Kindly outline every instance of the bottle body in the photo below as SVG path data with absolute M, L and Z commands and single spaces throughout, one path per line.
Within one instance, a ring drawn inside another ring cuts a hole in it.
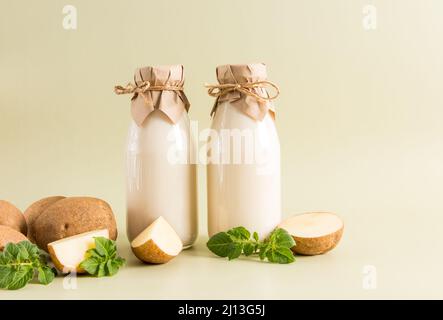
M 207 169 L 208 191 L 208 230 L 210 236 L 237 226 L 243 226 L 252 232 L 256 231 L 264 239 L 281 221 L 280 153 L 280 144 L 273 117 L 269 112 L 262 120 L 255 120 L 244 113 L 238 108 L 227 101 L 219 104 L 212 123 L 213 133 L 210 138 Z
M 193 244 L 197 236 L 197 186 L 196 165 L 190 162 L 190 155 L 194 148 L 193 141 L 190 136 L 190 127 L 188 114 L 184 111 L 176 123 L 172 123 L 162 111 L 156 109 L 148 116 L 143 125 L 139 127 L 134 121 L 130 126 L 128 135 L 126 155 L 126 164 L 127 178 L 126 182 L 127 194 L 127 234 L 130 242 L 157 218 L 162 215 L 174 229 L 181 239 L 185 248 Z

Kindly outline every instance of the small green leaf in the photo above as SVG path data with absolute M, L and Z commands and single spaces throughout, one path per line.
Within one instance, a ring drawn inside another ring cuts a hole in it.
M 253 239 L 251 239 L 251 234 L 245 227 L 237 227 L 224 232 L 218 233 L 209 239 L 207 246 L 213 253 L 221 257 L 228 257 L 229 260 L 236 259 L 242 254 L 246 256 L 250 256 L 257 253 L 261 261 L 266 259 L 270 262 L 277 263 L 290 263 L 295 261 L 294 255 L 290 249 L 295 245 L 295 242 L 291 235 L 285 230 L 277 227 L 264 241 L 260 241 L 260 237 L 256 231 L 252 235 Z
M 30 259 L 38 259 L 40 255 L 41 256 L 45 256 L 48 254 L 45 252 L 40 252 L 40 249 L 34 244 L 28 241 L 22 241 L 18 243 L 18 244 L 28 252 L 28 255 Z
M 231 243 L 228 255 L 228 259 L 231 260 L 238 258 L 242 253 L 243 249 L 243 245 L 240 243 Z
M 42 283 L 48 283 L 52 281 L 55 273 L 49 274 L 48 270 L 51 270 L 47 265 L 46 257 L 35 244 L 33 244 L 28 241 L 22 241 L 16 244 L 10 243 L 5 246 L 3 253 L 0 253 L 0 287 L 4 289 L 13 290 L 22 288 L 32 280 L 37 272 L 38 274 L 38 280 Z
M 107 275 L 106 270 L 106 264 L 105 262 L 101 262 L 103 263 L 99 264 L 98 269 L 96 276 L 99 277 L 105 277 Z
M 270 247 L 269 246 L 269 245 L 263 243 L 259 245 L 259 254 L 260 260 L 264 260 L 266 258 L 267 254 L 268 251 Z
M 87 251 L 86 258 L 80 265 L 80 267 L 90 274 L 97 277 L 111 276 L 116 274 L 120 267 L 124 265 L 125 261 L 123 258 L 117 256 L 117 247 L 115 241 L 102 237 L 96 237 L 95 240 L 96 247 Z
M 125 265 L 126 261 L 126 260 L 120 257 L 116 257 L 118 258 L 114 259 L 114 261 L 119 268 Z
M 110 240 L 103 237 L 95 237 L 95 249 L 99 255 L 105 257 L 109 255 L 109 244 L 108 241 Z
M 295 244 L 295 242 L 292 236 L 285 230 L 281 228 L 278 228 L 273 231 L 272 236 L 277 246 L 289 248 L 293 247 Z
M 99 254 L 95 248 L 91 248 L 93 249 L 89 249 L 86 253 L 86 257 L 89 258 L 95 258 L 99 260 L 104 259 L 105 259 L 105 257 Z
M 30 257 L 30 255 L 26 247 L 27 246 L 22 245 L 22 243 L 18 243 L 16 244 L 18 251 L 17 257 L 16 257 L 18 261 L 24 261 L 29 259 Z
M 19 255 L 20 250 L 17 244 L 13 243 L 8 243 L 4 248 L 3 253 L 5 256 L 9 261 L 13 261 L 16 260 Z
M 13 278 L 11 279 L 13 280 L 8 283 L 6 288 L 9 290 L 15 290 L 23 288 L 27 284 L 31 281 L 34 276 L 34 270 L 32 266 L 18 266 L 14 271 Z
M 243 252 L 245 256 L 249 256 L 253 254 L 255 250 L 255 245 L 251 243 L 245 243 L 243 247 Z
M 0 252 L 0 266 L 8 264 L 9 260 L 3 253 L 4 252 Z
M 272 249 L 267 252 L 267 257 L 269 261 L 275 263 L 284 264 L 291 263 L 295 261 L 295 258 L 292 252 L 289 248 L 285 247 L 277 247 L 276 249 Z
M 111 276 L 117 273 L 118 269 L 116 266 L 114 261 L 110 260 L 108 260 L 106 264 L 106 273 Z
M 98 258 L 94 257 L 91 257 L 85 260 L 80 264 L 80 268 L 84 269 L 86 272 L 92 275 L 94 275 L 97 273 L 98 269 L 99 266 L 101 262 Z
M 120 266 L 121 268 L 121 263 L 116 260 L 110 260 L 109 262 L 108 260 L 107 267 L 108 275 L 111 276 L 115 275 L 119 270 Z
M 53 271 L 50 267 L 46 266 L 38 268 L 38 281 L 42 284 L 46 285 L 50 283 L 54 280 L 55 275 Z
M 218 256 L 223 257 L 228 257 L 232 248 L 233 239 L 225 232 L 220 232 L 211 237 L 207 243 L 207 246 L 209 250 Z
M 232 237 L 233 241 L 238 240 L 249 240 L 250 238 L 250 232 L 245 228 L 240 226 L 232 229 L 226 232 Z
M 8 287 L 8 284 L 12 282 L 14 275 L 14 270 L 12 267 L 3 265 L 0 265 L 0 288 L 5 289 L 9 288 Z

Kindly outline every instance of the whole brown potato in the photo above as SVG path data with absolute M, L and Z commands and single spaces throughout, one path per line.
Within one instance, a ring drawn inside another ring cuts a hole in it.
M 11 228 L 7 226 L 0 225 L 0 251 L 3 251 L 4 247 L 9 243 L 17 243 L 19 242 L 28 240 L 24 235 L 16 230 Z
M 12 204 L 4 200 L 0 200 L 0 225 L 8 226 L 20 232 L 25 235 L 27 234 L 27 225 L 24 217 L 21 211 Z
M 117 230 L 115 218 L 111 208 L 105 201 L 96 198 L 86 197 L 69 197 L 56 202 L 43 211 L 34 223 L 34 233 L 36 244 L 42 249 L 47 251 L 47 245 L 52 242 L 68 237 L 83 233 L 100 229 L 108 229 L 110 238 L 114 240 L 117 238 Z
M 35 235 L 34 224 L 37 219 L 43 211 L 56 202 L 65 198 L 64 196 L 52 196 L 50 197 L 44 198 L 31 204 L 25 211 L 24 214 L 27 224 L 28 229 L 27 234 L 29 241 L 35 243 Z

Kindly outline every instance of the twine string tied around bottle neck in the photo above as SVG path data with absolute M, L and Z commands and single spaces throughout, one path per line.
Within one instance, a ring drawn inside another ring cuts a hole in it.
M 117 95 L 128 94 L 139 94 L 143 97 L 146 102 L 148 102 L 148 99 L 145 94 L 149 91 L 183 91 L 184 89 L 182 85 L 172 85 L 168 84 L 160 85 L 152 85 L 150 81 L 144 81 L 138 84 L 129 83 L 125 86 L 118 85 L 114 87 L 114 91 Z
M 261 102 L 265 102 L 274 100 L 279 96 L 280 92 L 279 87 L 274 83 L 265 79 L 260 81 L 251 82 L 245 83 L 238 83 L 218 84 L 214 85 L 206 84 L 205 87 L 208 88 L 208 94 L 213 97 L 218 98 L 231 92 L 237 91 L 246 95 L 252 96 Z M 267 88 L 271 88 L 275 90 L 274 95 L 265 97 L 258 94 L 256 89 L 265 89 Z

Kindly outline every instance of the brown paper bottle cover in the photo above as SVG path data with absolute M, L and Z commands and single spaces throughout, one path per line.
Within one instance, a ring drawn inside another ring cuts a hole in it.
M 271 115 L 274 119 L 275 110 L 272 101 L 279 93 L 277 86 L 267 80 L 266 64 L 259 64 L 229 65 L 221 65 L 216 68 L 216 74 L 220 86 L 231 84 L 236 84 L 239 88 L 242 86 L 247 90 L 231 90 L 218 96 L 211 114 L 215 113 L 219 103 L 228 101 L 254 120 L 263 120 L 267 113 L 271 111 Z M 274 97 L 270 97 L 265 84 L 270 84 L 278 91 Z M 260 100 L 257 96 L 265 98 Z M 255 87 L 254 84 L 260 84 Z
M 189 110 L 190 104 L 183 90 L 184 82 L 184 70 L 182 65 L 173 65 L 169 66 L 149 66 L 136 69 L 134 76 L 134 80 L 135 86 L 130 84 L 125 88 L 131 88 L 123 93 L 134 93 L 131 102 L 131 116 L 138 126 L 142 126 L 143 123 L 152 111 L 159 108 L 174 124 L 179 120 L 183 112 Z

